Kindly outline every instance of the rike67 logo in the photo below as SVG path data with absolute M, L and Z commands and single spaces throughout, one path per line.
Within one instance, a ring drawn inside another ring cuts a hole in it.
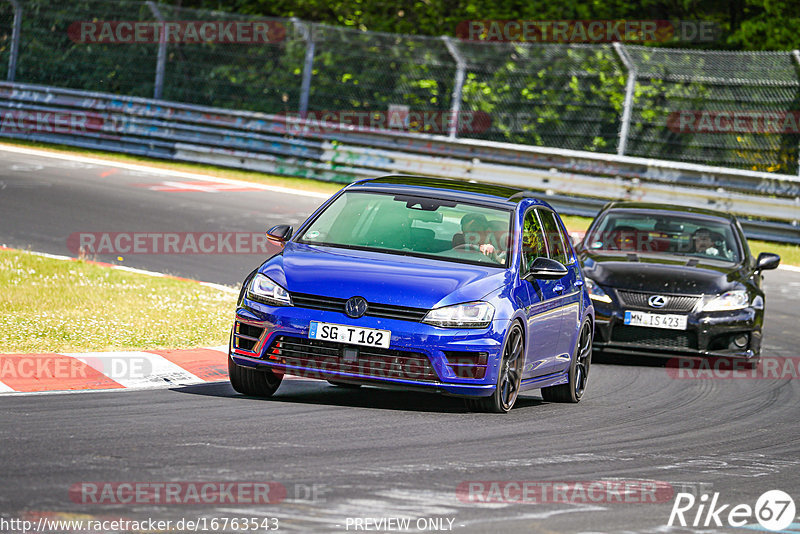
M 720 502 L 720 495 L 718 491 L 711 496 L 703 493 L 698 499 L 692 493 L 678 493 L 675 500 L 668 522 L 668 526 L 679 525 L 685 527 L 721 527 L 725 526 L 736 527 L 743 527 L 756 521 L 762 528 L 772 531 L 782 531 L 793 523 L 796 513 L 795 504 L 791 496 L 780 490 L 771 490 L 762 494 L 756 501 L 754 507 L 748 504 L 741 504 L 733 505 Z

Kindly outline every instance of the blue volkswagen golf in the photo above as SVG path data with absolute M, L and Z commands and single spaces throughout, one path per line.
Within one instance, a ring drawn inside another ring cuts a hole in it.
M 594 312 L 574 250 L 559 216 L 547 203 L 520 189 L 422 177 L 392 176 L 352 183 L 333 196 L 294 232 L 290 226 L 275 226 L 267 232 L 269 239 L 283 247 L 243 281 L 229 348 L 229 375 L 234 390 L 247 395 L 264 397 L 274 395 L 285 373 L 326 380 L 339 387 L 379 386 L 422 390 L 464 397 L 469 410 L 505 413 L 513 407 L 520 391 L 539 388 L 546 401 L 578 402 L 585 392 L 591 360 Z

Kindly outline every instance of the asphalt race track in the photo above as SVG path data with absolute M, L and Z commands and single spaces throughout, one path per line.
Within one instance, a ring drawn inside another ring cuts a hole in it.
M 77 255 L 70 248 L 70 235 L 77 234 L 124 233 L 128 235 L 153 233 L 157 234 L 222 232 L 264 235 L 266 229 L 276 224 L 293 224 L 296 228 L 328 196 L 315 193 L 311 196 L 257 191 L 217 192 L 206 182 L 108 166 L 102 167 L 79 161 L 70 161 L 12 153 L 0 150 L 0 214 L 0 245 L 56 254 Z M 248 239 L 241 249 L 234 249 L 235 241 L 228 241 L 229 248 L 215 246 L 215 250 L 232 250 L 244 253 L 150 254 L 123 254 L 120 262 L 117 254 L 98 253 L 89 258 L 235 286 L 264 260 L 263 253 L 247 253 L 256 249 Z M 121 248 L 134 245 L 126 241 L 120 241 Z M 185 241 L 181 239 L 178 250 L 184 250 Z M 97 250 L 103 250 L 98 237 Z
M 278 518 L 281 531 L 354 532 L 359 519 L 411 518 L 412 531 L 491 532 L 735 532 L 734 527 L 666 527 L 678 491 L 719 496 L 720 503 L 753 505 L 765 490 L 783 489 L 800 505 L 800 379 L 677 379 L 659 362 L 629 361 L 593 364 L 587 394 L 579 405 L 546 404 L 536 392 L 522 397 L 508 416 L 466 413 L 459 399 L 368 388 L 352 391 L 309 380 L 285 380 L 273 399 L 258 400 L 237 395 L 227 383 L 163 390 L 0 396 L 0 518 L 52 516 L 60 517 L 152 519 Z M 154 184 L 192 180 L 0 150 L 0 245 L 74 256 L 66 241 L 75 232 L 259 232 L 276 223 L 298 224 L 321 202 L 320 198 L 265 191 L 180 192 L 151 189 Z M 223 503 L 210 505 L 147 503 L 86 504 L 69 489 L 84 482 L 205 482 L 277 482 L 287 489 L 285 499 L 271 504 Z M 473 502 L 456 491 L 473 481 L 588 482 L 595 481 L 656 481 L 672 489 L 654 502 L 627 502 L 612 495 L 597 500 L 574 498 L 567 502 Z M 148 254 L 123 256 L 122 264 L 232 285 L 261 262 L 259 254 Z M 780 269 L 767 274 L 767 307 L 764 356 L 794 358 L 800 342 L 796 309 L 800 273 Z M 115 255 L 97 255 L 97 260 L 120 262 Z M 685 518 L 693 520 L 697 506 Z

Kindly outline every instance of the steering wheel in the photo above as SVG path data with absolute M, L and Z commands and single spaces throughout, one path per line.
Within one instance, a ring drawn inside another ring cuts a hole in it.
M 458 250 L 472 252 L 480 252 L 479 245 L 477 245 L 469 243 L 463 243 L 453 247 L 453 250 Z

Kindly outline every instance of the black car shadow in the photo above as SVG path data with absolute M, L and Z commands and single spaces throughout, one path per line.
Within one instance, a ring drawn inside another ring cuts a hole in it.
M 224 398 L 234 398 L 244 401 L 273 402 L 297 404 L 306 404 L 414 412 L 435 413 L 472 413 L 466 409 L 463 399 L 432 393 L 363 386 L 356 389 L 333 386 L 322 380 L 300 379 L 284 380 L 278 390 L 272 397 L 266 398 L 248 396 L 236 392 L 228 382 L 219 382 L 169 388 L 177 393 Z M 519 395 L 513 411 L 545 404 L 541 398 Z

